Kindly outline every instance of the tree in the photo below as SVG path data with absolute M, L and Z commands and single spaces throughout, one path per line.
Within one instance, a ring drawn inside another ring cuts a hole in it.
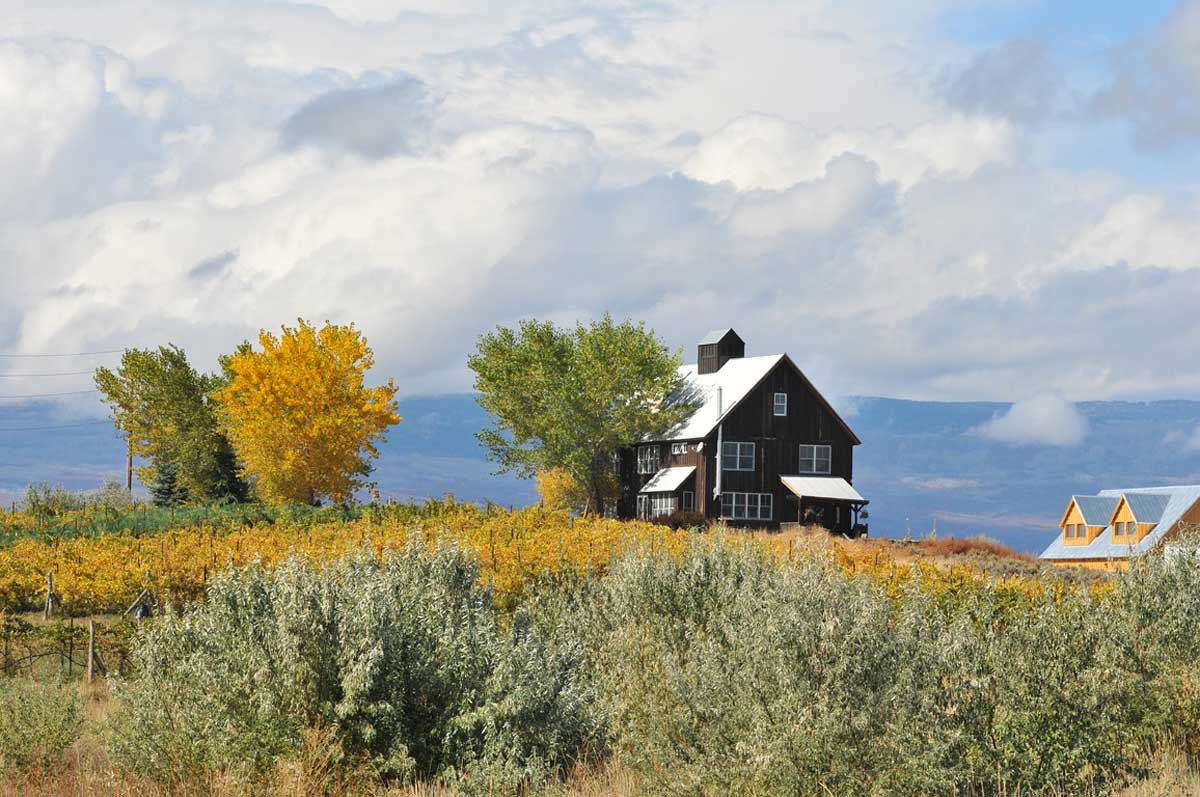
M 150 485 L 150 491 L 153 502 L 156 506 L 165 507 L 179 506 L 187 501 L 187 489 L 178 481 L 178 467 L 173 461 L 165 460 L 156 464 L 153 481 Z
M 174 344 L 156 349 L 131 349 L 124 351 L 119 369 L 98 368 L 95 374 L 95 382 L 111 411 L 114 424 L 128 436 L 133 455 L 150 460 L 150 464 L 137 470 L 138 477 L 144 484 L 154 484 L 158 470 L 171 463 L 179 486 L 190 496 L 202 500 L 246 500 L 248 488 L 238 475 L 230 443 L 220 428 L 210 393 L 222 383 L 219 377 L 200 373 L 190 365 L 183 350 Z
M 515 330 L 502 327 L 480 338 L 477 351 L 467 362 L 475 374 L 480 403 L 492 418 L 495 426 L 476 435 L 502 471 L 529 477 L 547 469 L 561 468 L 586 490 L 590 511 L 604 512 L 613 454 L 621 447 L 648 436 L 661 435 L 688 417 L 699 405 L 678 372 L 680 351 L 670 354 L 663 343 L 641 323 L 615 322 L 607 315 L 590 325 L 561 330 L 550 322 L 525 321 Z
M 327 324 L 319 330 L 302 319 L 294 329 L 284 325 L 280 337 L 261 330 L 258 351 L 247 343 L 221 361 L 228 383 L 214 395 L 220 405 L 223 422 L 244 472 L 253 477 L 262 496 L 269 501 L 317 504 L 322 498 L 348 502 L 370 472 L 370 460 L 379 455 L 375 444 L 385 439 L 386 429 L 400 421 L 394 397 L 398 390 L 391 380 L 381 387 L 364 386 L 365 372 L 374 365 L 374 354 L 356 327 Z
M 565 468 L 555 467 L 537 471 L 535 478 L 538 494 L 543 506 L 548 509 L 556 510 L 577 511 L 586 506 L 589 498 L 588 492 Z

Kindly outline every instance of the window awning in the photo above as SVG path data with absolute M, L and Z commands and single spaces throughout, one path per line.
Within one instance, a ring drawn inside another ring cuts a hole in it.
M 808 498 L 841 501 L 863 504 L 869 504 L 845 479 L 838 477 L 804 476 L 782 476 L 781 481 L 788 490 L 801 498 Z
M 673 492 L 679 489 L 680 487 L 695 470 L 695 466 L 686 466 L 682 467 L 672 467 L 660 469 L 645 486 L 641 488 L 640 493 L 652 493 Z

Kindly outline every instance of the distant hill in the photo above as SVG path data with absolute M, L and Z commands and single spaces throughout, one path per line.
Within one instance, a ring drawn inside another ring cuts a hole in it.
M 924 536 L 936 525 L 940 535 L 986 534 L 1023 551 L 1038 553 L 1048 542 L 1069 495 L 1109 487 L 1200 482 L 1200 451 L 1187 444 L 1200 418 L 1200 401 L 1092 402 L 1079 405 L 1091 430 L 1078 446 L 1013 445 L 986 439 L 972 430 L 1009 409 L 1009 404 L 920 402 L 881 398 L 849 399 L 848 421 L 865 443 L 856 452 L 855 485 L 869 500 L 871 534 L 891 537 Z M 525 504 L 537 499 L 531 482 L 493 475 L 473 436 L 487 418 L 470 394 L 406 398 L 399 409 L 404 419 L 382 449 L 375 476 L 385 496 L 418 498 L 452 492 L 464 500 L 491 500 L 501 504 Z M 26 432 L 0 431 L 0 500 L 11 501 L 31 480 L 44 480 L 88 489 L 123 470 L 123 444 L 109 425 L 95 423 L 50 431 L 39 427 L 87 422 L 61 417 L 51 404 L 0 408 L 0 429 L 37 428 Z

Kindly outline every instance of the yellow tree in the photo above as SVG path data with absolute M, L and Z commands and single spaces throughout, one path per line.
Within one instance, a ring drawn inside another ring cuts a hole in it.
M 375 363 L 373 354 L 362 334 L 353 326 L 326 325 L 319 330 L 301 318 L 296 328 L 283 327 L 281 337 L 261 330 L 258 351 L 246 343 L 222 361 L 228 384 L 216 394 L 230 438 L 247 475 L 255 478 L 260 495 L 268 501 L 317 503 L 320 499 L 348 500 L 370 471 L 370 460 L 378 456 L 377 443 L 384 440 L 386 429 L 400 421 L 395 401 L 396 387 L 390 378 L 385 386 L 369 387 L 364 384 L 365 373 Z

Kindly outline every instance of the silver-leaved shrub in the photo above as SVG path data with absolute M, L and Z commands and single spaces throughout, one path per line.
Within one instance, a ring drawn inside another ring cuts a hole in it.
M 368 765 L 382 778 L 395 781 L 442 777 L 464 784 L 487 780 L 520 780 L 568 766 L 591 731 L 589 683 L 572 676 L 580 655 L 527 627 L 502 628 L 473 558 L 449 547 L 430 554 L 415 544 L 382 560 L 364 554 L 317 569 L 295 558 L 268 571 L 258 567 L 224 573 L 211 584 L 206 602 L 178 618 L 153 621 L 135 644 L 135 675 L 114 685 L 121 707 L 109 734 L 109 752 L 126 769 L 168 784 L 196 783 L 219 776 L 255 782 L 268 777 L 280 759 L 299 751 L 308 729 L 321 728 L 332 734 L 348 764 Z

